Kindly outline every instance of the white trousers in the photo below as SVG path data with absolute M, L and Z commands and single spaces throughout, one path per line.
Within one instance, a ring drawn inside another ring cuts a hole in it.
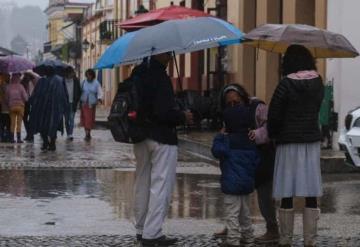
M 252 225 L 250 209 L 250 195 L 243 195 L 239 196 L 229 195 L 224 195 L 225 217 L 226 227 L 228 231 L 226 242 L 232 245 L 240 245 L 240 238 L 246 241 L 254 239 L 253 231 L 254 232 Z
M 134 151 L 137 163 L 136 167 L 135 190 L 135 200 L 134 204 L 136 227 L 137 234 L 142 234 L 142 237 L 146 239 L 154 239 L 162 236 L 162 225 L 167 215 L 172 193 L 176 179 L 176 174 L 177 158 L 178 154 L 176 145 L 165 145 L 148 139 L 140 143 L 134 145 Z

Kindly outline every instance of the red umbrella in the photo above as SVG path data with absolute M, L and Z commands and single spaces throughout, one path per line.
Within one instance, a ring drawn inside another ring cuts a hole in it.
M 171 6 L 154 10 L 147 13 L 141 14 L 135 17 L 125 21 L 118 24 L 121 28 L 127 31 L 134 31 L 146 27 L 150 26 L 155 25 L 168 20 L 179 19 L 185 19 L 197 17 L 201 17 L 210 16 L 210 15 L 202 11 L 184 7 L 171 5 Z

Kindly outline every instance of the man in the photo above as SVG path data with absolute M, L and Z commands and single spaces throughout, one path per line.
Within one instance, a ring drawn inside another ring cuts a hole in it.
M 69 141 L 73 141 L 73 131 L 74 127 L 75 115 L 77 108 L 81 95 L 81 88 L 79 79 L 76 77 L 75 72 L 73 68 L 69 66 L 65 70 L 65 82 L 68 95 L 68 113 L 65 117 L 65 125 L 67 134 L 67 138 Z
M 136 168 L 135 195 L 135 217 L 136 223 L 137 239 L 142 242 L 143 246 L 168 246 L 173 244 L 178 240 L 168 238 L 162 234 L 162 226 L 167 214 L 176 177 L 177 153 L 178 155 L 177 147 L 178 141 L 177 139 L 176 126 L 185 123 L 192 123 L 193 117 L 191 113 L 180 111 L 176 106 L 172 84 L 170 78 L 167 74 L 166 69 L 171 59 L 171 53 L 166 53 L 151 57 L 149 61 L 146 60 L 134 69 L 133 74 L 137 75 L 141 78 L 143 90 L 142 98 L 143 112 L 146 112 L 147 120 L 145 126 L 148 134 L 147 139 L 134 145 L 134 151 L 137 163 Z

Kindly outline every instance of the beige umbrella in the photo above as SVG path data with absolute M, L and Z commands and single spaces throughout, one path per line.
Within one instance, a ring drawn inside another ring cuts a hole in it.
M 307 25 L 293 24 L 285 25 L 287 24 L 266 24 L 254 29 L 245 35 L 246 42 L 243 44 L 248 45 L 268 51 L 278 53 L 285 53 L 288 46 L 293 44 L 302 45 L 309 49 L 314 57 L 319 58 L 340 58 L 355 57 L 359 55 L 358 51 L 351 44 L 343 35 Z

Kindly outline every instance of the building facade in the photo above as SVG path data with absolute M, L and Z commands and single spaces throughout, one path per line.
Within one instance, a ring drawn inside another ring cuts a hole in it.
M 322 28 L 327 28 L 327 0 L 172 0 L 94 0 L 91 6 L 85 9 L 81 35 L 82 43 L 87 44 L 88 48 L 83 50 L 81 61 L 81 70 L 79 74 L 83 75 L 85 70 L 93 67 L 98 59 L 104 52 L 109 45 L 124 33 L 116 24 L 135 16 L 139 8 L 142 4 L 146 9 L 151 10 L 169 6 L 172 4 L 184 6 L 200 10 L 228 21 L 245 32 L 265 23 L 295 23 L 312 25 Z M 281 55 L 258 50 L 244 45 L 236 45 L 223 49 L 216 48 L 183 55 L 176 56 L 179 67 L 180 81 L 184 90 L 200 91 L 205 94 L 217 90 L 225 84 L 231 82 L 242 84 L 252 94 L 268 103 L 279 80 Z M 122 66 L 111 70 L 103 70 L 98 72 L 98 79 L 102 82 L 105 93 L 105 105 L 110 105 L 117 89 L 117 84 L 129 76 L 132 66 Z M 49 24 L 56 26 L 62 25 L 59 20 L 61 15 L 57 11 L 59 2 L 55 1 L 51 16 Z M 49 30 L 53 46 L 65 40 L 60 34 L 55 32 L 58 28 Z M 169 73 L 173 79 L 174 87 L 179 89 L 177 85 L 178 76 L 173 62 L 169 69 Z M 325 76 L 326 62 L 319 60 L 318 67 L 321 74 Z
M 344 123 L 345 117 L 350 110 L 360 106 L 360 100 L 359 96 L 360 92 L 360 87 L 359 80 L 360 74 L 359 70 L 360 66 L 360 58 L 359 57 L 352 59 L 328 59 L 327 61 L 326 82 L 333 84 L 334 90 L 334 109 L 338 114 L 338 130 L 344 128 Z M 357 30 L 357 24 L 360 19 L 357 10 L 360 6 L 360 2 L 356 0 L 339 1 L 333 0 L 328 0 L 328 30 L 343 34 L 354 46 L 360 52 L 360 34 Z M 339 132 L 335 133 L 333 140 L 334 147 L 338 147 L 337 142 Z
M 60 59 L 68 63 L 73 65 L 78 73 L 80 68 L 81 44 L 81 34 L 79 31 L 79 25 L 81 21 L 84 10 L 90 5 L 86 3 L 69 0 L 49 0 L 49 4 L 45 11 L 48 17 L 48 41 L 44 45 L 44 58 L 53 59 Z

